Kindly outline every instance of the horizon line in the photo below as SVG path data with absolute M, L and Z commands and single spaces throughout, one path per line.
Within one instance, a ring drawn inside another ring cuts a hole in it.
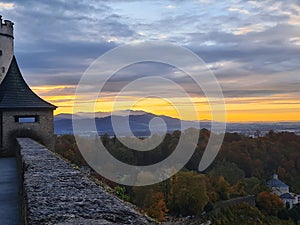
M 193 120 L 181 119 L 179 118 L 164 114 L 158 114 L 151 112 L 143 110 L 138 110 L 124 109 L 126 110 L 107 111 L 86 112 L 70 113 L 59 113 L 53 116 L 55 117 L 59 115 L 65 114 L 66 115 L 75 115 L 87 113 L 87 114 L 100 113 L 107 113 L 118 112 L 127 111 L 140 112 L 144 112 L 150 114 L 152 114 L 158 116 L 165 116 L 170 118 L 177 119 L 184 121 L 193 122 L 210 122 L 214 121 L 209 119 Z M 215 120 L 214 122 L 225 123 L 242 123 L 246 124 L 263 123 L 267 124 L 268 123 L 300 123 L 300 120 L 276 120 L 270 121 L 266 120 L 240 121 L 239 120 L 233 121 L 228 121 L 222 122 L 224 121 L 219 121 Z M 108 116 L 100 117 L 94 117 L 97 118 L 104 118 L 112 115 L 106 115 Z M 116 115 L 119 116 L 124 116 L 122 115 Z

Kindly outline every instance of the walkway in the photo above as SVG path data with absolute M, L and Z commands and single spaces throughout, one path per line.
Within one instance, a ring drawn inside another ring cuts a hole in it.
M 17 173 L 16 158 L 0 158 L 0 225 L 19 225 L 19 212 L 18 191 L 18 182 Z

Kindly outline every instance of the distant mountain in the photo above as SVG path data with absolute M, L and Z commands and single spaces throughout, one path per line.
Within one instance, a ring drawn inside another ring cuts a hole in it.
M 109 116 L 112 114 L 111 112 L 97 112 L 93 113 L 89 112 L 81 112 L 74 114 L 75 118 L 76 119 L 84 119 L 89 118 L 91 119 L 95 117 L 96 118 L 101 118 Z M 137 110 L 119 110 L 121 111 L 117 111 L 113 112 L 113 116 L 114 115 L 123 116 L 130 114 L 131 115 L 142 115 L 147 113 L 148 112 Z M 61 113 L 63 114 L 60 114 L 56 115 L 54 119 L 57 121 L 57 120 L 66 119 L 72 119 L 73 114 Z
M 210 129 L 211 125 L 211 121 L 200 121 L 200 127 L 199 122 L 193 121 L 182 121 L 178 119 L 167 116 L 154 114 L 141 111 L 118 111 L 113 114 L 100 112 L 95 113 L 96 117 L 97 118 L 93 119 L 92 113 L 80 113 L 73 116 L 80 125 L 82 134 L 89 134 L 91 133 L 86 124 L 90 120 L 95 120 L 97 129 L 99 135 L 102 135 L 106 133 L 112 136 L 115 134 L 112 124 L 112 118 L 118 125 L 118 130 L 121 135 L 126 136 L 130 135 L 126 128 L 126 124 L 124 121 L 125 115 L 129 115 L 129 125 L 132 132 L 135 136 L 149 136 L 150 134 L 149 123 L 155 118 L 160 118 L 165 122 L 167 130 L 170 133 L 176 130 L 183 130 L 190 127 L 197 128 L 203 128 Z M 300 123 L 298 122 L 261 123 L 227 123 L 226 128 L 226 132 L 232 132 L 241 133 L 248 136 L 263 135 L 267 133 L 271 130 L 282 132 L 282 131 L 293 132 L 300 135 Z M 55 117 L 54 121 L 55 133 L 58 134 L 73 134 L 72 123 L 72 114 L 60 114 Z M 165 130 L 162 122 L 155 120 L 157 122 L 151 123 L 156 133 L 161 133 Z
M 199 123 L 192 121 L 182 121 L 178 119 L 166 116 L 158 116 L 154 114 L 141 111 L 133 111 L 133 113 L 130 112 L 129 119 L 129 125 L 131 130 L 134 135 L 139 136 L 149 136 L 150 134 L 149 124 L 152 119 L 157 118 L 161 118 L 166 123 L 167 132 L 171 132 L 181 129 L 181 123 L 183 123 L 183 128 L 186 129 L 190 127 L 199 128 Z M 94 118 L 84 117 L 81 115 L 75 115 L 76 122 L 80 124 L 82 134 L 86 134 L 90 133 L 90 131 L 86 124 L 91 120 L 95 120 L 98 133 L 101 135 L 106 133 L 110 135 L 115 135 L 112 123 L 112 118 L 118 125 L 118 130 L 120 134 L 126 136 L 130 134 L 126 128 L 126 120 L 123 112 L 117 113 L 113 115 L 92 119 Z M 55 134 L 73 134 L 72 123 L 72 114 L 60 114 L 55 117 L 54 123 L 55 127 Z M 156 122 L 153 127 L 157 134 L 164 130 L 163 129 L 162 123 Z
M 59 114 L 54 117 L 54 121 L 60 121 L 58 120 L 68 119 L 72 120 L 72 114 L 62 113 L 63 114 Z M 82 117 L 78 115 L 76 115 L 76 119 L 82 119 Z

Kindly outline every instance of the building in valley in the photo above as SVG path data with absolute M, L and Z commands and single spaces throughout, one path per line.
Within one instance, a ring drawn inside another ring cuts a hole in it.
M 283 182 L 279 179 L 277 174 L 274 174 L 272 179 L 267 182 L 267 185 L 271 188 L 272 192 L 279 196 L 283 202 L 287 207 L 287 208 L 291 208 L 295 205 L 299 203 L 300 203 L 299 198 L 300 195 L 290 192 L 289 186 Z

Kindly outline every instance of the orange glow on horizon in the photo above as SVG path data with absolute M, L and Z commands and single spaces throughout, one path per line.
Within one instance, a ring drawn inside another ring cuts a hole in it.
M 80 112 L 90 112 L 94 111 L 99 112 L 110 112 L 116 110 L 125 110 L 129 109 L 134 110 L 141 110 L 159 115 L 164 115 L 187 120 L 210 120 L 212 119 L 210 107 L 206 99 L 202 97 L 193 97 L 189 99 L 171 98 L 166 100 L 155 98 L 140 98 L 132 96 L 123 96 L 120 101 L 118 101 L 114 106 L 115 98 L 113 97 L 107 97 L 99 99 L 98 100 L 95 108 L 90 106 L 90 103 L 85 103 L 75 111 Z M 227 112 L 226 113 L 227 122 L 268 122 L 291 121 L 300 121 L 300 100 L 292 96 L 279 95 L 275 95 L 271 97 L 225 98 Z M 73 113 L 73 106 L 75 98 L 74 94 L 75 86 L 44 86 L 40 87 L 31 87 L 42 98 L 59 107 L 54 112 L 55 115 L 62 113 Z M 70 90 L 68 94 L 64 94 L 63 90 Z M 56 94 L 62 92 L 61 96 Z M 193 114 L 196 110 L 197 114 Z M 177 112 L 175 109 L 177 106 Z

